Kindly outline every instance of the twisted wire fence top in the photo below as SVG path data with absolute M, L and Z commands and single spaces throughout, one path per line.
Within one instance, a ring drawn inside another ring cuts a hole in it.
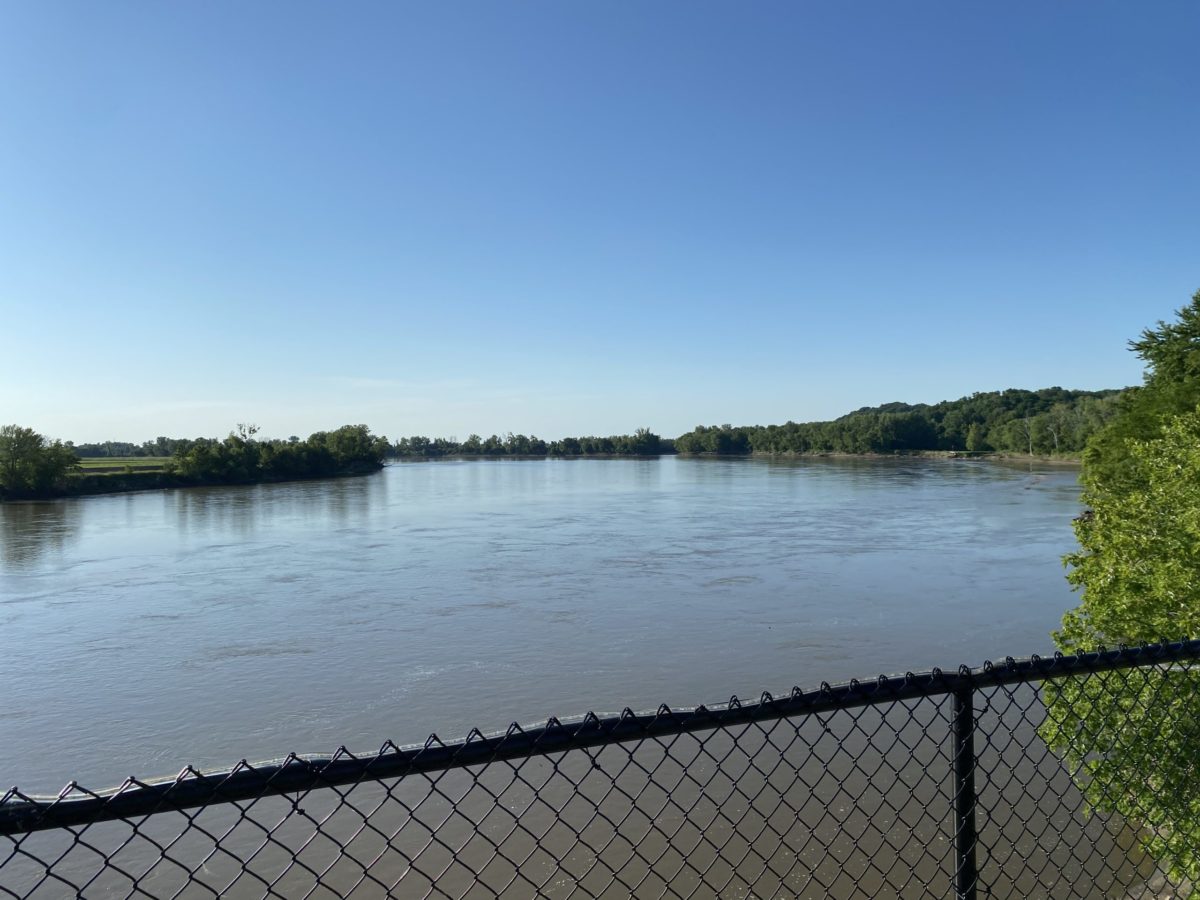
M 228 770 L 205 773 L 189 765 L 173 777 L 144 780 L 132 778 L 108 790 L 92 791 L 70 782 L 57 796 L 25 796 L 16 785 L 0 798 L 0 834 L 12 834 L 192 807 L 352 783 L 364 779 L 381 779 L 482 764 L 526 756 L 683 733 L 951 693 L 966 686 L 974 689 L 1156 664 L 1200 659 L 1200 639 L 1168 643 L 1098 650 L 1069 656 L 1059 653 L 984 662 L 983 666 L 878 676 L 805 690 L 798 687 L 779 697 L 764 692 L 757 701 L 744 702 L 734 695 L 727 703 L 674 709 L 664 704 L 656 710 L 637 713 L 627 707 L 618 714 L 599 715 L 593 712 L 573 718 L 550 718 L 545 725 L 523 727 L 514 722 L 506 730 L 485 733 L 475 728 L 462 740 L 446 742 L 433 733 L 424 744 L 399 746 L 388 740 L 377 752 L 356 754 L 341 746 L 330 756 L 296 755 L 255 763 L 243 760 Z
M 977 881 L 990 896 L 1153 897 L 1165 886 L 1184 896 L 1191 884 L 1137 849 L 1145 842 L 1125 819 L 1096 816 L 1077 784 L 1082 764 L 1069 765 L 1039 738 L 1048 710 L 1036 685 L 1135 669 L 1164 672 L 1200 659 L 1200 640 L 987 663 L 982 666 L 885 676 L 713 705 L 559 719 L 446 742 L 433 735 L 422 745 L 385 744 L 375 753 L 296 756 L 205 772 L 188 767 L 172 778 L 128 781 L 100 792 L 71 783 L 56 796 L 30 796 L 14 788 L 0 798 L 0 897 L 352 896 L 361 897 L 793 897 L 974 896 L 975 868 L 964 888 L 964 845 L 983 854 Z M 962 797 L 960 729 L 965 701 L 968 727 L 980 731 L 968 764 L 974 778 L 969 805 Z M 965 841 L 961 815 L 978 802 L 979 835 Z

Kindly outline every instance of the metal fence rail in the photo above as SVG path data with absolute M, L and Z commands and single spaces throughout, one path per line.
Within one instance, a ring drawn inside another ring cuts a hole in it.
M 423 746 L 385 746 L 369 756 L 341 750 L 328 758 L 296 757 L 205 773 L 188 768 L 172 779 L 128 782 L 102 793 L 71 784 L 57 797 L 29 797 L 14 789 L 0 798 L 0 897 L 440 897 L 650 897 L 695 898 L 872 897 L 1184 897 L 1192 886 L 1169 877 L 1141 848 L 1140 823 L 1092 812 L 1078 787 L 1081 776 L 1041 741 L 1045 685 L 1107 677 L 1158 677 L 1200 661 L 1200 640 L 1067 656 L 1006 660 L 1000 664 L 870 679 L 713 706 L 559 720 L 446 743 L 433 736 Z

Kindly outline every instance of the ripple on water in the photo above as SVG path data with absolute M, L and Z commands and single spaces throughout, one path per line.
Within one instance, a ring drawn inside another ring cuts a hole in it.
M 821 681 L 1043 650 L 1063 611 L 1075 604 L 1058 559 L 1072 547 L 1071 519 L 1079 508 L 1073 473 L 866 461 L 775 464 L 762 461 L 665 459 L 648 465 L 601 459 L 563 467 L 542 461 L 394 466 L 348 490 L 335 483 L 128 496 L 117 506 L 87 499 L 64 505 L 61 528 L 23 537 L 20 558 L 0 556 L 0 591 L 6 646 L 0 665 L 8 709 L 29 713 L 4 719 L 5 770 L 30 787 L 64 769 L 89 784 L 160 771 L 182 747 L 192 759 L 270 758 L 291 747 L 331 748 L 355 735 L 417 740 L 452 723 L 488 727 L 586 709 L 701 702 L 789 687 L 797 670 Z M 79 759 L 70 735 L 85 735 L 97 746 L 120 749 Z M 1021 646 L 994 646 L 998 635 Z

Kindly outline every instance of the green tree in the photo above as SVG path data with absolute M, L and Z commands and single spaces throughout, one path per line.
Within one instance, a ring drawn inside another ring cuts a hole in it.
M 257 427 L 240 425 L 222 441 L 201 438 L 181 443 L 170 464 L 170 471 L 187 480 L 203 483 L 244 483 L 365 473 L 379 469 L 391 446 L 386 438 L 373 436 L 365 425 L 348 425 L 331 432 L 316 432 L 305 441 L 257 440 Z
M 1094 485 L 1085 495 L 1091 511 L 1075 522 L 1081 550 L 1069 557 L 1071 582 L 1084 590 L 1081 606 L 1067 614 L 1055 640 L 1064 651 L 1075 652 L 1108 645 L 1161 642 L 1200 634 L 1200 411 L 1174 418 L 1156 439 L 1128 445 L 1127 472 L 1141 483 L 1136 490 L 1123 490 L 1119 482 Z M 1098 810 L 1118 813 L 1137 826 L 1148 851 L 1176 878 L 1200 879 L 1200 670 L 1181 665 L 1162 671 L 1113 672 L 1048 684 L 1044 691 L 1049 713 L 1041 731 L 1051 748 L 1063 754 L 1074 769 L 1087 799 Z
M 1052 439 L 1054 452 L 1058 453 L 1068 448 L 1077 416 L 1066 403 L 1056 403 L 1043 417 L 1043 429 Z
M 1088 511 L 1074 523 L 1080 550 L 1067 557 L 1070 583 L 1083 591 L 1080 606 L 1066 614 L 1055 641 L 1063 651 L 1076 652 L 1109 646 L 1191 638 L 1200 635 L 1200 296 L 1199 291 L 1171 324 L 1160 322 L 1130 346 L 1148 363 L 1144 386 L 1126 393 L 1116 404 L 1116 413 L 1087 446 L 1081 479 Z M 1200 669 L 1179 664 L 1164 670 L 1107 673 L 1049 683 L 1044 690 L 1048 714 L 1041 731 L 1048 743 L 1075 767 L 1080 788 L 1096 810 L 1119 813 L 1136 826 L 1149 852 L 1176 878 L 1200 879 Z
M 1134 475 L 1127 446 L 1128 442 L 1155 436 L 1163 424 L 1174 416 L 1194 410 L 1200 402 L 1200 291 L 1196 291 L 1190 304 L 1177 311 L 1177 320 L 1169 323 L 1161 321 L 1155 327 L 1144 331 L 1140 339 L 1130 342 L 1130 348 L 1146 362 L 1147 368 L 1143 386 L 1125 392 L 1117 404 L 1115 415 L 1090 441 L 1084 455 L 1084 482 L 1128 482 Z M 1127 483 L 1125 487 L 1136 488 L 1136 483 Z
M 62 487 L 68 474 L 78 466 L 78 458 L 72 449 L 57 441 L 50 441 L 31 429 L 15 425 L 0 426 L 0 493 L 15 496 L 44 494 Z
M 977 394 L 932 405 L 894 402 L 854 411 L 833 421 L 798 423 L 790 421 L 781 426 L 700 426 L 672 442 L 679 453 L 756 453 L 779 454 L 827 453 L 883 453 L 937 450 L 1000 449 L 1021 452 L 1077 451 L 1111 417 L 1118 391 L 1084 392 L 1052 387 L 1034 391 L 1013 389 Z
M 1139 486 L 1128 491 L 1120 482 L 1100 482 L 1090 485 L 1083 496 L 1090 510 L 1074 522 L 1081 550 L 1067 557 L 1070 583 L 1083 589 L 1082 603 L 1064 617 L 1062 630 L 1055 635 L 1062 649 L 1071 651 L 1092 649 L 1100 643 L 1140 643 L 1200 636 L 1200 411 L 1194 411 L 1168 421 L 1157 438 L 1129 443 L 1127 463 Z
M 983 428 L 977 423 L 971 423 L 967 430 L 965 440 L 965 449 L 969 451 L 979 451 L 986 448 Z

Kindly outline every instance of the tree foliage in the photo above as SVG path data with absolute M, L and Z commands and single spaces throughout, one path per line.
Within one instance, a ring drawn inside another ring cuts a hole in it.
M 1159 321 L 1154 328 L 1146 329 L 1139 339 L 1130 342 L 1130 348 L 1146 362 L 1147 367 L 1143 385 L 1128 391 L 1120 398 L 1114 418 L 1090 443 L 1084 455 L 1084 484 L 1119 483 L 1128 488 L 1136 487 L 1129 442 L 1154 437 L 1170 418 L 1196 409 L 1200 402 L 1200 291 L 1196 291 L 1189 305 L 1177 311 L 1177 320 L 1172 322 Z
M 625 455 L 648 456 L 672 452 L 671 444 L 647 428 L 639 428 L 633 435 L 567 437 L 556 441 L 548 442 L 534 436 L 508 433 L 502 437 L 494 434 L 485 439 L 473 433 L 462 443 L 453 438 L 430 438 L 420 435 L 399 439 L 390 450 L 393 456 L 400 458 L 435 458 L 451 456 L 543 456 L 566 457 L 598 455 Z
M 189 439 L 171 438 L 160 436 L 153 440 L 139 444 L 121 441 L 110 441 L 75 444 L 68 442 L 67 445 L 81 458 L 138 457 L 164 457 L 171 456 L 181 450 L 186 450 L 193 442 Z
M 994 450 L 1027 453 L 1078 453 L 1115 412 L 1119 391 L 1075 391 L 1054 387 L 1035 391 L 1013 389 L 983 393 L 931 405 L 923 404 L 889 403 L 879 407 L 859 409 L 836 420 L 764 426 L 700 426 L 674 440 L 677 452 L 730 454 L 887 453 L 939 450 L 966 451 Z
M 78 465 L 78 458 L 70 448 L 59 441 L 51 441 L 31 429 L 15 425 L 0 426 L 0 496 L 22 497 L 43 494 L 60 487 L 68 475 Z
M 1129 442 L 1126 463 L 1130 481 L 1094 481 L 1084 492 L 1089 511 L 1074 523 L 1081 550 L 1067 557 L 1070 582 L 1083 590 L 1082 603 L 1064 617 L 1062 630 L 1055 636 L 1062 650 L 1091 650 L 1099 644 L 1156 642 L 1200 635 L 1200 412 L 1194 411 L 1170 419 L 1155 439 Z
M 387 438 L 373 436 L 366 425 L 348 425 L 331 432 L 316 432 L 305 441 L 257 440 L 255 426 L 241 426 L 223 440 L 197 438 L 180 447 L 171 460 L 171 472 L 193 483 L 242 483 L 324 477 L 379 469 L 389 448 Z
M 1160 323 L 1130 345 L 1148 363 L 1145 385 L 1121 397 L 1115 418 L 1087 446 L 1081 480 L 1088 511 L 1074 523 L 1080 550 L 1067 557 L 1070 582 L 1083 591 L 1080 606 L 1067 613 L 1054 640 L 1063 651 L 1076 652 L 1116 645 L 1175 640 L 1200 635 L 1200 397 L 1200 291 L 1173 323 Z M 1047 718 L 1041 730 L 1049 745 L 1076 767 L 1080 786 L 1096 810 L 1119 813 L 1138 827 L 1149 852 L 1177 878 L 1200 879 L 1200 669 L 1178 664 L 1165 670 L 1131 670 L 1071 679 L 1046 685 Z

